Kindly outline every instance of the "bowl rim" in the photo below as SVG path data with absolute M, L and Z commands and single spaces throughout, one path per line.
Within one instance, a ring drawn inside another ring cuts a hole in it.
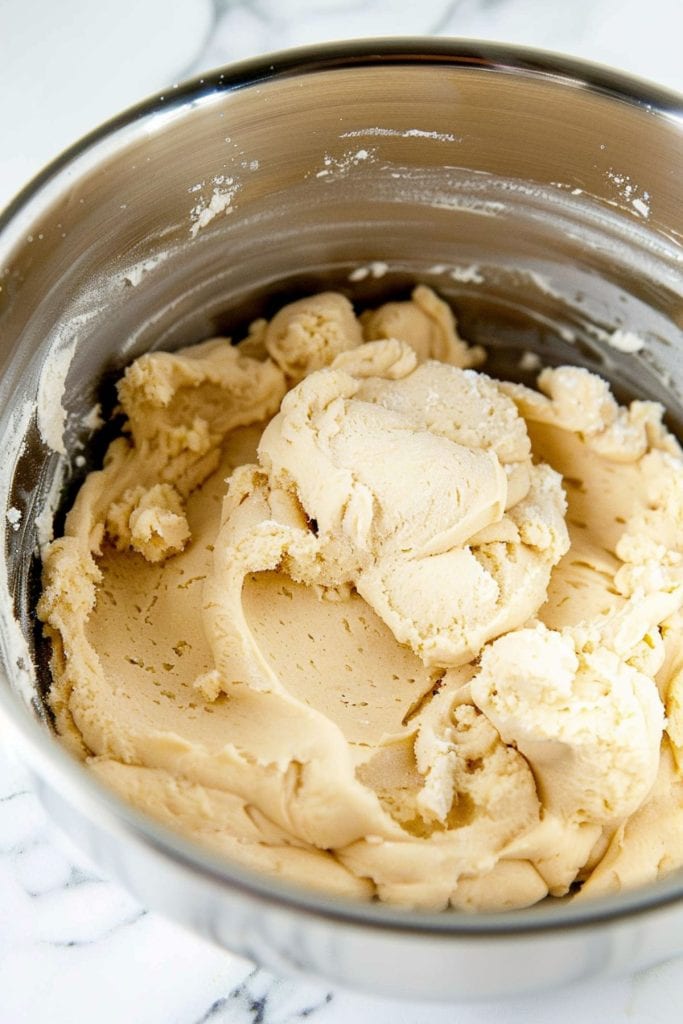
M 353 926 L 402 934 L 422 934 L 454 940 L 548 935 L 555 932 L 607 925 L 671 906 L 683 898 L 683 880 L 678 873 L 641 888 L 580 903 L 562 902 L 494 913 L 405 910 L 381 903 L 344 900 L 291 884 L 234 863 L 186 839 L 129 805 L 96 779 L 56 741 L 45 744 L 46 728 L 22 706 L 19 698 L 9 686 L 0 686 L 0 712 L 11 728 L 24 758 L 42 780 L 104 829 L 140 843 L 173 860 L 178 867 L 260 903 L 283 910 Z M 487 41 L 438 37 L 389 37 L 318 44 L 275 52 L 213 69 L 136 104 L 107 121 L 70 146 L 28 182 L 0 213 L 0 258 L 7 235 L 11 246 L 14 224 L 40 210 L 42 194 L 63 181 L 76 161 L 124 130 L 143 125 L 161 114 L 204 103 L 219 94 L 316 73 L 384 65 L 441 66 L 511 75 L 578 88 L 667 119 L 683 131 L 683 96 L 645 80 L 604 66 L 554 52 Z
M 325 71 L 390 64 L 429 64 L 518 75 L 581 89 L 638 107 L 683 126 L 683 94 L 648 80 L 607 65 L 545 49 L 459 37 L 387 36 L 313 44 L 277 51 L 219 66 L 172 85 L 162 93 L 154 93 L 103 122 L 71 144 L 33 176 L 0 211 L 0 235 L 17 214 L 45 184 L 96 144 L 140 120 L 204 99 L 208 96 L 278 80 Z

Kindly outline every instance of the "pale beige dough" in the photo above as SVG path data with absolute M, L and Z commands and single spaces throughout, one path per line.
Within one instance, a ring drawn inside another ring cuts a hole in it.
M 450 307 L 421 285 L 409 300 L 356 315 L 347 298 L 331 292 L 303 299 L 254 324 L 241 346 L 218 338 L 176 353 L 149 353 L 129 367 L 118 388 L 128 427 L 82 486 L 60 537 L 46 549 L 39 613 L 52 644 L 52 706 L 60 736 L 99 779 L 145 812 L 235 862 L 334 894 L 430 909 L 497 910 L 524 906 L 584 883 L 579 898 L 651 880 L 683 863 L 683 567 L 683 458 L 653 402 L 618 407 L 604 381 L 576 367 L 542 371 L 538 391 L 494 381 L 476 370 L 484 354 L 459 339 Z

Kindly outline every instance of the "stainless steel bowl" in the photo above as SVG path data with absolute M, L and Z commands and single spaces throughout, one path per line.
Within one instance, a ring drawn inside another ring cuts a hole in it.
M 552 902 L 504 915 L 426 914 L 335 901 L 244 870 L 170 834 L 101 788 L 54 739 L 45 707 L 45 656 L 33 612 L 38 582 L 37 540 L 53 505 L 59 509 L 101 451 L 83 418 L 96 402 L 112 407 L 111 377 L 147 348 L 179 346 L 221 331 L 233 334 L 253 315 L 270 312 L 280 300 L 323 287 L 339 287 L 360 304 L 404 292 L 415 279 L 431 284 L 455 304 L 465 337 L 491 346 L 491 371 L 529 377 L 522 354 L 531 349 L 546 363 L 577 362 L 609 375 L 622 395 L 644 394 L 666 402 L 674 429 L 683 421 L 683 106 L 677 97 L 599 68 L 554 56 L 485 44 L 432 40 L 363 42 L 296 51 L 227 68 L 133 109 L 85 139 L 39 176 L 12 204 L 0 221 L 0 311 L 3 462 L 0 484 L 4 529 L 0 608 L 5 671 L 0 681 L 1 715 L 34 773 L 36 785 L 53 816 L 105 871 L 118 877 L 139 899 L 276 971 L 311 971 L 356 988 L 435 999 L 490 997 L 640 967 L 683 950 L 683 881 L 678 873 L 655 886 L 587 904 Z M 644 348 L 622 353 L 611 344 L 617 327 L 638 333 Z

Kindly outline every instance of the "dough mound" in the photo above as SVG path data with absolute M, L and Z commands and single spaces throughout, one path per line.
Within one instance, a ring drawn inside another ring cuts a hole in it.
M 237 863 L 339 896 L 427 909 L 498 910 L 526 906 L 551 895 L 579 899 L 649 881 L 683 863 L 683 456 L 654 402 L 618 406 L 606 382 L 582 368 L 543 369 L 536 391 L 479 372 L 484 353 L 459 339 L 452 311 L 422 284 L 409 299 L 356 315 L 347 297 L 332 292 L 304 298 L 253 324 L 239 345 L 220 337 L 175 353 L 151 352 L 130 365 L 118 386 L 125 428 L 79 491 L 61 536 L 45 549 L 39 615 L 52 646 L 50 702 L 61 738 L 100 780 L 138 808 Z

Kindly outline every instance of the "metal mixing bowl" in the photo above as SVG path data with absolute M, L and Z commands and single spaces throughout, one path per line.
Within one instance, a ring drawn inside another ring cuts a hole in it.
M 218 942 L 279 972 L 300 969 L 377 992 L 446 999 L 497 996 L 645 965 L 683 950 L 683 881 L 679 872 L 654 886 L 589 903 L 552 901 L 509 914 L 418 913 L 333 900 L 239 868 L 166 831 L 104 790 L 55 740 L 45 708 L 45 656 L 33 612 L 40 573 L 35 546 L 52 508 L 66 503 L 85 472 L 101 456 L 102 444 L 89 444 L 88 412 L 96 402 L 112 407 L 112 379 L 131 358 L 152 347 L 177 347 L 223 331 L 234 336 L 253 315 L 271 312 L 280 301 L 323 287 L 338 287 L 359 304 L 405 293 L 416 279 L 432 285 L 455 305 L 464 336 L 492 347 L 489 370 L 530 380 L 528 349 L 547 363 L 579 362 L 611 377 L 620 396 L 646 395 L 667 403 L 673 429 L 681 429 L 683 372 L 683 108 L 679 99 L 640 82 L 560 57 L 496 46 L 429 39 L 341 44 L 278 55 L 228 68 L 137 107 L 85 139 L 46 170 L 12 204 L 0 221 L 0 293 L 3 556 L 0 602 L 5 672 L 0 680 L 0 711 L 52 815 L 105 871 L 118 877 L 137 897 Z M 637 334 L 637 344 L 614 346 L 618 327 Z

